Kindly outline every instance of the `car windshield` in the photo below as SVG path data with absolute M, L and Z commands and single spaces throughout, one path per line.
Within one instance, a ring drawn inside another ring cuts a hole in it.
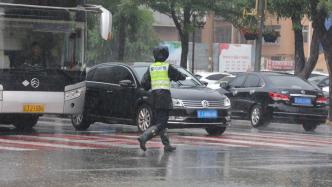
M 309 83 L 305 81 L 298 77 L 294 76 L 276 75 L 268 75 L 270 76 L 266 76 L 266 78 L 273 88 L 274 87 L 285 89 L 298 89 L 311 90 L 315 88 Z
M 321 81 L 327 77 L 328 76 L 314 76 L 316 77 L 312 77 L 307 80 L 312 83 L 317 84 Z
M 186 70 L 184 68 L 176 67 L 178 71 L 179 71 L 185 75 L 186 76 L 186 80 L 179 81 L 175 82 L 172 82 L 172 87 L 200 87 L 204 86 L 198 79 Z M 142 79 L 145 73 L 147 72 L 148 68 L 147 66 L 134 66 L 134 70 L 135 70 L 139 80 L 142 81 Z

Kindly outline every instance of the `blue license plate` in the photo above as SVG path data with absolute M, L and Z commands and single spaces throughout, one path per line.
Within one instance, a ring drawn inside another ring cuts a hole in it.
M 197 117 L 200 118 L 218 118 L 218 114 L 217 110 L 198 110 L 197 113 Z
M 312 101 L 311 98 L 297 97 L 295 97 L 294 100 L 294 104 L 303 105 L 312 105 Z

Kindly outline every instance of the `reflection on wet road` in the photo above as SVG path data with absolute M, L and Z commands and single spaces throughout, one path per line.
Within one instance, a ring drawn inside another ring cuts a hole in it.
M 164 154 L 159 138 L 155 138 L 148 145 L 149 150 L 144 153 L 138 147 L 136 139 L 139 134 L 135 127 L 116 125 L 97 124 L 85 132 L 76 132 L 66 120 L 54 118 L 41 120 L 33 132 L 25 133 L 18 133 L 10 127 L 4 126 L 0 128 L 0 161 L 2 166 L 0 170 L 1 177 L 0 186 L 173 186 L 304 186 L 332 186 L 332 138 L 329 126 L 321 127 L 317 133 L 307 134 L 292 127 L 287 126 L 285 130 L 252 130 L 243 122 L 238 122 L 238 124 L 227 130 L 225 134 L 219 137 L 207 136 L 203 130 L 170 130 L 171 142 L 177 146 L 176 153 Z

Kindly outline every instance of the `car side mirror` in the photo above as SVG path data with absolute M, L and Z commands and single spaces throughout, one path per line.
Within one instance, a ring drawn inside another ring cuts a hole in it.
M 100 7 L 101 12 L 100 19 L 100 33 L 103 39 L 106 40 L 111 40 L 112 36 L 112 13 L 110 12 L 106 9 L 102 7 Z
M 226 90 L 230 89 L 230 84 L 229 86 L 228 82 L 221 82 L 220 85 L 220 87 Z
M 208 84 L 208 82 L 202 81 L 201 81 L 206 87 Z
M 128 87 L 133 87 L 133 82 L 130 80 L 123 80 L 119 82 L 119 84 L 121 87 L 130 88 Z

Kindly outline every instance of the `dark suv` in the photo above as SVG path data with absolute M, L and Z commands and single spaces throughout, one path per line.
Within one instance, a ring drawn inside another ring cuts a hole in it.
M 106 63 L 95 66 L 88 72 L 86 81 L 87 89 L 85 101 L 85 113 L 72 117 L 72 123 L 75 128 L 79 130 L 87 129 L 93 122 L 118 123 L 123 123 L 133 125 L 137 125 L 140 131 L 144 131 L 151 125 L 153 118 L 153 113 L 151 109 L 150 96 L 150 92 L 144 90 L 141 86 L 140 81 L 150 65 L 147 63 L 138 63 L 130 65 L 126 64 L 120 64 Z M 205 128 L 208 133 L 212 135 L 219 135 L 223 133 L 230 122 L 230 101 L 226 96 L 208 88 L 190 73 L 182 68 L 176 67 L 188 77 L 185 81 L 172 82 L 171 90 L 173 103 L 170 114 L 169 123 L 169 128 Z

